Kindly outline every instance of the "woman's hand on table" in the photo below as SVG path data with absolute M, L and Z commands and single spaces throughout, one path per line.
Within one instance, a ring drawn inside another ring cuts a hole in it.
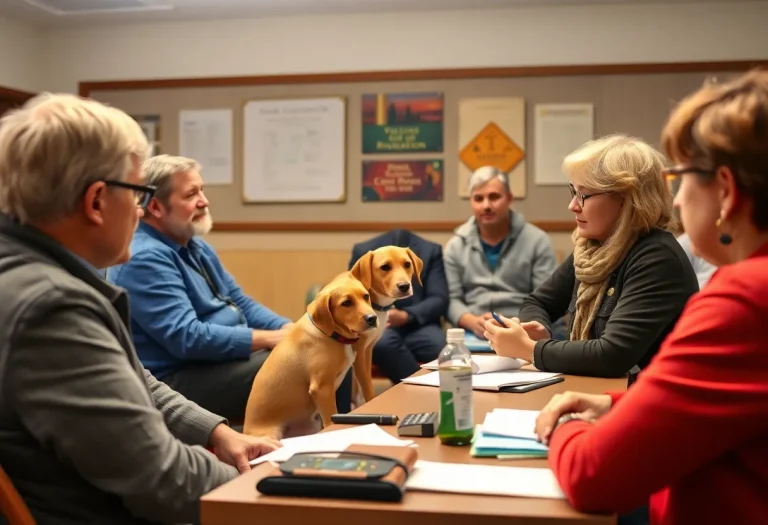
M 538 440 L 546 445 L 549 440 L 559 418 L 567 414 L 572 414 L 579 419 L 587 421 L 596 421 L 611 409 L 612 399 L 609 395 L 598 395 L 573 392 L 566 392 L 554 395 L 537 417 L 534 431 Z

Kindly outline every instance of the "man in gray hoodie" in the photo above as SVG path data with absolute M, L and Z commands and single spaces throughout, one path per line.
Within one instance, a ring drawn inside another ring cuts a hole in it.
M 506 174 L 490 166 L 476 170 L 469 179 L 470 200 L 474 216 L 455 229 L 455 235 L 447 243 L 444 253 L 444 261 L 450 296 L 448 321 L 483 339 L 484 321 L 491 317 L 490 311 L 495 311 L 507 317 L 516 317 L 525 297 L 549 277 L 557 267 L 555 251 L 547 234 L 542 230 L 526 222 L 521 213 L 510 210 L 513 199 Z

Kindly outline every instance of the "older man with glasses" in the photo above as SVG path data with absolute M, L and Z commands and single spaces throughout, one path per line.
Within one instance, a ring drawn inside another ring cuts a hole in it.
M 0 463 L 39 523 L 106 523 L 115 524 L 178 523 L 198 520 L 199 497 L 218 486 L 249 469 L 247 461 L 278 446 L 273 442 L 241 435 L 228 427 L 225 419 L 201 408 L 154 378 L 142 367 L 131 341 L 126 291 L 106 283 L 97 271 L 129 259 L 131 241 L 144 205 L 152 198 L 156 188 L 144 184 L 140 166 L 149 148 L 140 126 L 122 111 L 74 96 L 44 94 L 0 119 L 0 324 L 3 330 L 0 346 Z

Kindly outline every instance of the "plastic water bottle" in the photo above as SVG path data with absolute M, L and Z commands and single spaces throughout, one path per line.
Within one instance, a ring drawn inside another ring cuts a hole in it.
M 469 445 L 473 437 L 474 427 L 472 377 L 472 363 L 471 354 L 465 344 L 465 331 L 459 328 L 447 330 L 447 344 L 438 356 L 440 403 L 438 437 L 443 444 L 460 446 Z

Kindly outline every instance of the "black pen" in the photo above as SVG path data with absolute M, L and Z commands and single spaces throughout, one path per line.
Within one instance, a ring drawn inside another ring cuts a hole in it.
M 349 414 L 333 414 L 331 417 L 331 422 L 339 424 L 369 424 L 373 423 L 381 425 L 392 425 L 396 424 L 398 420 L 398 416 L 394 415 L 376 414 L 357 414 L 351 413 Z

